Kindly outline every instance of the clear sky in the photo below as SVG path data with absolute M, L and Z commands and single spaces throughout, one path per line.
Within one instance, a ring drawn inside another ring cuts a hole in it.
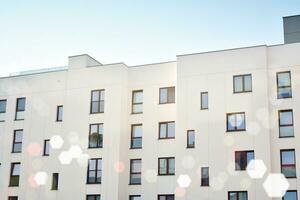
M 51 67 L 67 66 L 67 56 L 87 53 L 102 63 L 124 62 L 128 65 L 135 65 L 156 62 L 175 60 L 177 54 L 182 54 L 247 46 L 266 44 L 274 44 L 283 43 L 283 32 L 282 17 L 284 16 L 300 14 L 300 0 L 168 0 L 53 0 L 0 0 L 0 76 L 4 76 L 11 72 Z

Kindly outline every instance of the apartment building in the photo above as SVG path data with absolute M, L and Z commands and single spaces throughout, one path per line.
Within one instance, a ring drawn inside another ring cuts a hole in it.
M 300 141 L 298 136 L 300 127 L 300 42 L 270 46 L 266 45 L 177 56 L 176 61 L 135 66 L 128 66 L 124 63 L 102 64 L 88 55 L 71 56 L 67 67 L 45 70 L 24 72 L 6 77 L 0 79 L 0 199 L 17 200 L 70 200 L 175 200 L 215 199 L 234 200 L 269 200 L 274 199 L 297 200 L 300 188 L 298 175 L 300 171 L 299 163 Z M 256 162 L 260 164 L 249 169 L 249 164 Z M 271 176 L 281 175 L 280 180 Z

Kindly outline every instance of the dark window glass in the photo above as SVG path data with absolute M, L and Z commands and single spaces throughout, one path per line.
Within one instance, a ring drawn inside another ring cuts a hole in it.
M 159 139 L 162 139 L 175 138 L 175 122 L 173 121 L 171 122 L 160 122 L 159 125 Z
M 142 124 L 135 124 L 131 126 L 131 148 L 133 149 L 142 148 Z
M 247 191 L 236 191 L 232 192 L 228 192 L 228 200 L 248 200 L 248 196 Z
M 130 195 L 129 198 L 129 200 L 141 200 L 141 196 L 139 195 Z
M 238 170 L 246 170 L 247 166 L 248 165 L 250 161 L 254 159 L 254 151 L 236 151 L 235 154 L 235 169 Z
M 204 109 L 208 109 L 208 92 L 202 92 L 201 95 L 201 109 L 203 110 Z
M 285 175 L 286 178 L 296 178 L 296 167 L 295 154 L 295 150 L 293 149 L 289 150 L 281 150 L 281 173 Z
M 173 194 L 170 194 L 166 195 L 158 195 L 158 200 L 175 200 L 175 196 Z
M 235 76 L 233 77 L 234 81 L 234 93 L 251 92 L 252 90 L 252 78 L 251 74 L 246 74 L 248 75 L 241 75 Z
M 87 181 L 88 184 L 99 184 L 101 183 L 102 173 L 102 159 L 98 158 L 94 159 L 90 159 L 88 164 Z
M 239 113 L 233 113 L 227 114 L 227 130 L 228 132 L 235 131 L 244 131 L 246 130 L 245 113 L 243 112 Z
M 132 113 L 135 114 L 143 113 L 143 90 L 138 90 L 140 91 L 133 91 L 132 94 Z
M 0 122 L 6 121 L 5 120 L 6 106 L 7 100 L 0 100 Z
M 26 99 L 24 98 L 17 98 L 16 109 L 15 121 L 16 120 L 22 120 L 24 119 L 24 115 L 25 109 Z
M 291 76 L 291 75 L 292 74 L 288 71 L 289 72 L 278 72 L 277 75 L 277 95 L 278 99 L 287 98 L 291 98 L 292 96 Z
M 18 196 L 10 196 L 9 195 L 8 200 L 18 200 Z
M 97 194 L 98 195 L 88 195 L 86 196 L 86 200 L 100 200 L 101 198 L 101 196 Z
M 44 141 L 44 148 L 43 155 L 45 156 L 49 156 L 50 152 L 50 141 L 51 140 L 47 139 L 45 140 Z
M 193 130 L 188 130 L 187 133 L 187 148 L 194 148 L 195 146 L 195 131 Z
M 283 200 L 298 200 L 298 198 L 297 191 L 287 191 L 282 199 Z
M 13 144 L 12 153 L 18 153 L 22 152 L 22 142 L 23 134 L 23 130 L 16 130 L 14 131 Z
M 293 137 L 294 135 L 293 115 L 293 111 L 291 110 L 282 110 L 280 111 L 279 112 L 279 136 L 282 137 Z
M 209 168 L 207 167 L 202 167 L 201 170 L 201 186 L 209 186 Z
M 158 166 L 159 164 L 158 169 L 159 170 L 158 173 L 160 175 L 175 175 L 175 158 L 173 157 L 169 157 L 165 158 L 159 158 L 158 161 Z
M 168 87 L 164 88 L 160 88 L 160 92 L 159 103 L 162 104 L 171 103 L 175 103 L 175 87 Z
M 99 113 L 103 113 L 104 111 L 104 101 L 105 91 L 103 90 L 93 90 L 91 93 L 91 106 L 90 113 L 92 114 Z
M 11 163 L 10 179 L 9 186 L 19 186 L 20 171 L 21 163 Z
M 52 176 L 52 183 L 51 190 L 58 190 L 59 175 L 58 173 L 53 173 Z
M 89 148 L 102 148 L 103 146 L 103 124 L 90 124 L 89 131 Z
M 131 159 L 130 162 L 130 184 L 141 184 L 141 159 Z
M 59 106 L 57 106 L 57 112 L 56 121 L 62 121 L 63 119 L 63 106 L 61 105 Z

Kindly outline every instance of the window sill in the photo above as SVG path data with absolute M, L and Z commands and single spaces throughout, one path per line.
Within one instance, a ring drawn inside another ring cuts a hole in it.
M 278 138 L 282 139 L 287 138 L 295 138 L 295 136 L 279 136 Z
M 190 147 L 188 146 L 185 148 L 190 149 L 194 149 L 195 147 L 196 146 Z
M 131 115 L 136 115 L 143 114 L 143 112 L 138 112 L 134 113 L 136 112 L 131 112 Z
M 292 99 L 294 97 L 291 96 L 289 97 L 277 97 L 278 100 L 283 99 Z
M 158 176 L 175 176 L 175 174 L 158 174 Z
M 14 121 L 24 121 L 24 119 L 14 119 Z
M 242 129 L 240 130 L 226 130 L 227 133 L 234 132 L 245 132 L 246 130 L 247 129 Z
M 12 151 L 11 153 L 13 154 L 17 154 L 22 153 L 22 151 L 18 151 L 16 152 Z
M 105 112 L 99 112 L 91 113 L 90 111 L 90 115 L 97 114 L 103 114 Z
M 159 103 L 158 105 L 173 104 L 175 104 L 175 102 L 168 102 L 164 103 Z
M 85 184 L 90 185 L 97 185 L 101 184 L 101 182 L 99 183 L 88 183 L 88 182 Z
M 201 108 L 199 109 L 205 111 L 206 110 L 210 110 L 207 108 Z
M 19 187 L 19 185 L 8 185 L 8 187 Z
M 130 183 L 127 185 L 143 185 L 140 183 Z
M 100 146 L 102 147 L 88 147 L 88 149 L 102 149 L 104 147 Z
M 129 149 L 133 150 L 138 149 L 142 149 L 142 147 L 130 147 Z
M 170 137 L 166 138 L 158 138 L 158 140 L 162 140 L 175 139 L 175 137 Z
M 252 93 L 254 91 L 250 90 L 252 91 L 243 91 L 237 92 L 233 91 L 233 94 L 239 94 L 248 93 Z

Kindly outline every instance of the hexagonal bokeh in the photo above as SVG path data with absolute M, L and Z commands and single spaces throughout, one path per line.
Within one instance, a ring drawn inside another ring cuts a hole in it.
M 250 178 L 255 179 L 259 179 L 263 178 L 264 174 L 266 173 L 267 169 L 263 161 L 262 160 L 258 160 L 254 159 L 255 160 L 251 160 L 247 167 L 247 172 L 250 177 Z
M 64 152 L 61 152 L 59 156 L 59 161 L 60 159 L 61 164 L 66 165 L 70 164 L 72 160 L 73 159 L 71 154 L 67 151 L 62 151 Z
M 180 175 L 177 180 L 178 185 L 182 188 L 185 188 L 189 187 L 189 186 L 191 182 L 191 180 L 189 176 L 187 175 Z
M 46 172 L 40 171 L 41 172 L 37 172 L 34 177 L 34 179 L 37 185 L 45 185 L 47 181 L 48 177 Z
M 62 146 L 64 142 L 64 141 L 61 136 L 57 135 L 53 136 L 52 136 L 50 140 L 50 144 L 53 149 L 60 149 Z
M 289 188 L 289 184 L 287 180 L 283 174 L 279 173 L 269 174 L 265 181 L 264 180 L 263 186 L 265 190 L 269 197 L 274 198 L 282 198 L 288 189 Z

